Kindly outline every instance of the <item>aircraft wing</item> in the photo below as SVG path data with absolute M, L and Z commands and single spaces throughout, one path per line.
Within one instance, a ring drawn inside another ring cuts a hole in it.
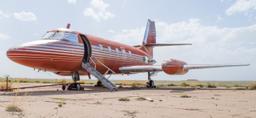
M 141 66 L 134 66 L 120 67 L 119 70 L 123 73 L 132 73 L 147 72 L 157 72 L 162 71 L 162 70 L 161 66 L 157 65 L 145 65 Z
M 250 65 L 248 64 L 244 64 L 230 65 L 196 65 L 192 64 L 194 65 L 184 65 L 184 68 L 189 70 L 196 69 L 201 69 L 216 68 L 231 67 L 248 66 Z
M 189 45 L 193 45 L 190 43 L 159 43 L 155 44 L 145 44 L 145 46 L 159 47 L 158 46 L 160 47 L 161 46 L 178 46 Z
M 139 45 L 137 45 L 133 46 L 136 47 L 140 47 L 144 46 L 149 47 L 156 47 L 169 46 L 178 46 L 189 45 L 193 45 L 190 43 L 159 43 L 155 44 L 151 44 Z
M 245 64 L 229 65 L 210 65 L 206 64 L 202 65 L 188 64 L 186 64 L 181 66 L 179 65 L 170 65 L 166 66 L 162 65 L 152 65 L 134 66 L 120 67 L 119 70 L 123 73 L 128 73 L 128 74 L 132 73 L 149 72 L 158 72 L 163 71 L 168 74 L 184 74 L 190 70 L 197 69 L 204 69 L 217 68 L 232 67 L 249 66 L 249 64 Z

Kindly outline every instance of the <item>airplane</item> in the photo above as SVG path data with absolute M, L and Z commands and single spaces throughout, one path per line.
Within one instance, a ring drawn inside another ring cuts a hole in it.
M 9 59 L 15 62 L 35 69 L 52 72 L 58 75 L 67 76 L 72 76 L 73 82 L 67 86 L 67 90 L 81 90 L 81 86 L 79 82 L 80 78 L 80 75 L 87 75 L 90 79 L 92 75 L 98 79 L 97 85 L 101 85 L 107 88 L 111 91 L 117 90 L 117 87 L 105 76 L 113 74 L 126 74 L 147 73 L 148 79 L 146 86 L 149 88 L 154 88 L 156 87 L 151 77 L 155 72 L 163 72 L 170 75 L 181 75 L 186 74 L 189 70 L 198 69 L 244 66 L 249 66 L 249 64 L 220 65 L 211 65 L 207 64 L 201 65 L 191 65 L 179 60 L 172 59 L 160 65 L 155 65 L 156 60 L 154 60 L 153 51 L 154 47 L 171 46 L 193 45 L 189 43 L 156 43 L 156 35 L 155 22 L 149 19 L 148 20 L 142 44 L 133 46 L 127 45 L 91 35 L 72 30 L 70 28 L 70 24 L 67 24 L 66 28 L 61 28 L 50 30 L 38 40 L 26 43 L 14 48 L 11 48 L 6 52 Z M 65 90 L 66 86 L 62 85 L 62 89 Z

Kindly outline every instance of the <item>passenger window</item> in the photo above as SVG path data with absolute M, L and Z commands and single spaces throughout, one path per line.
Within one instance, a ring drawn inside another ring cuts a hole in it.
M 99 47 L 102 51 L 103 49 L 103 45 L 99 44 Z
M 119 53 L 119 49 L 117 48 L 116 47 L 116 52 Z
M 122 53 L 126 54 L 124 53 L 126 53 L 125 49 L 122 49 Z
M 133 54 L 131 52 L 131 51 L 128 51 L 129 55 Z
M 108 46 L 108 49 L 111 53 L 112 50 L 110 46 Z

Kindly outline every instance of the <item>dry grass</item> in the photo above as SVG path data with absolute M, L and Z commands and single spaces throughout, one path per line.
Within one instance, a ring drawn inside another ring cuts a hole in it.
M 157 80 L 159 81 L 155 81 L 156 85 L 161 88 L 176 86 L 181 87 L 201 87 L 199 88 L 205 87 L 214 88 L 214 86 L 219 87 L 231 88 L 233 87 L 237 88 L 238 87 L 248 87 L 248 90 L 253 82 L 254 83 L 256 84 L 256 81 L 190 81 L 192 80 L 184 81 L 179 81 L 161 80 Z M 36 79 L 18 78 L 12 78 L 10 79 L 12 83 L 54 83 L 69 83 L 73 81 L 70 79 Z M 121 85 L 121 87 L 128 86 L 130 86 L 134 88 L 143 87 L 146 85 L 147 80 L 113 80 L 114 83 Z M 97 80 L 83 80 L 79 82 L 87 85 L 91 85 L 96 84 Z M 0 83 L 3 82 L 5 83 L 5 78 L 0 78 Z M 1 90 L 1 86 L 5 86 L 4 84 L 0 84 L 0 88 Z
M 191 96 L 185 94 L 183 95 L 179 96 L 182 98 L 191 98 Z
M 57 82 L 60 84 L 67 84 L 68 83 L 67 80 L 61 80 Z
M 66 104 L 64 101 L 60 101 L 62 102 L 58 102 L 58 107 L 61 107 Z
M 180 86 L 185 87 L 189 87 L 191 85 L 185 82 L 184 82 L 180 84 Z
M 58 105 L 58 107 L 61 107 L 66 104 L 66 103 L 64 98 L 51 98 L 57 100 L 57 102 L 56 102 Z
M 208 83 L 207 87 L 210 88 L 216 88 L 218 87 L 214 84 L 212 84 Z
M 131 118 L 136 118 L 136 114 L 139 113 L 137 111 L 133 111 L 123 110 L 122 112 L 126 113 L 123 115 Z
M 118 84 L 122 84 L 124 86 L 133 86 L 131 85 L 140 86 L 145 86 L 145 83 L 148 81 L 142 80 L 114 80 L 114 82 Z
M 6 82 L 0 82 L 0 91 L 3 90 L 11 90 L 12 86 L 12 84 L 10 83 L 8 83 L 8 87 L 6 86 Z
M 146 85 L 144 84 L 143 84 L 135 82 L 136 83 L 131 83 L 130 87 L 131 86 L 133 88 L 138 88 Z
M 177 86 L 175 84 L 171 83 L 166 86 Z
M 117 87 L 119 88 L 123 88 L 123 85 L 121 84 Z
M 57 103 L 57 106 L 60 107 L 61 107 L 66 104 L 65 100 L 67 100 L 65 98 L 61 98 L 57 97 L 58 98 L 50 98 L 54 100 L 55 101 L 48 101 L 51 102 Z
M 120 98 L 117 100 L 126 102 L 130 101 L 130 99 L 125 97 L 124 98 Z
M 8 105 L 6 108 L 6 111 L 9 112 L 22 112 L 23 110 L 17 106 L 13 104 L 10 104 L 12 105 Z
M 148 100 L 147 99 L 143 97 L 139 97 L 135 100 L 142 101 Z
M 203 88 L 205 86 L 202 84 L 197 84 L 196 87 Z
M 248 89 L 251 90 L 256 90 L 256 84 L 252 84 L 248 86 Z

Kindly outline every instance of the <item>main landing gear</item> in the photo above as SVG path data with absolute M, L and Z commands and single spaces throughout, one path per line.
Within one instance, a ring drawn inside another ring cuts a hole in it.
M 76 90 L 77 91 L 85 89 L 80 85 L 81 84 L 77 82 L 80 81 L 80 76 L 78 72 L 73 72 L 72 74 L 72 78 L 74 82 L 74 83 L 69 84 L 67 88 L 67 90 Z M 62 85 L 62 89 L 63 91 L 66 90 L 66 85 Z
M 95 87 L 104 87 L 101 81 L 98 80 L 96 84 L 95 83 Z
M 148 82 L 146 83 L 146 87 L 149 88 L 156 88 L 156 87 L 153 80 L 151 78 L 151 74 L 152 73 L 148 72 Z

